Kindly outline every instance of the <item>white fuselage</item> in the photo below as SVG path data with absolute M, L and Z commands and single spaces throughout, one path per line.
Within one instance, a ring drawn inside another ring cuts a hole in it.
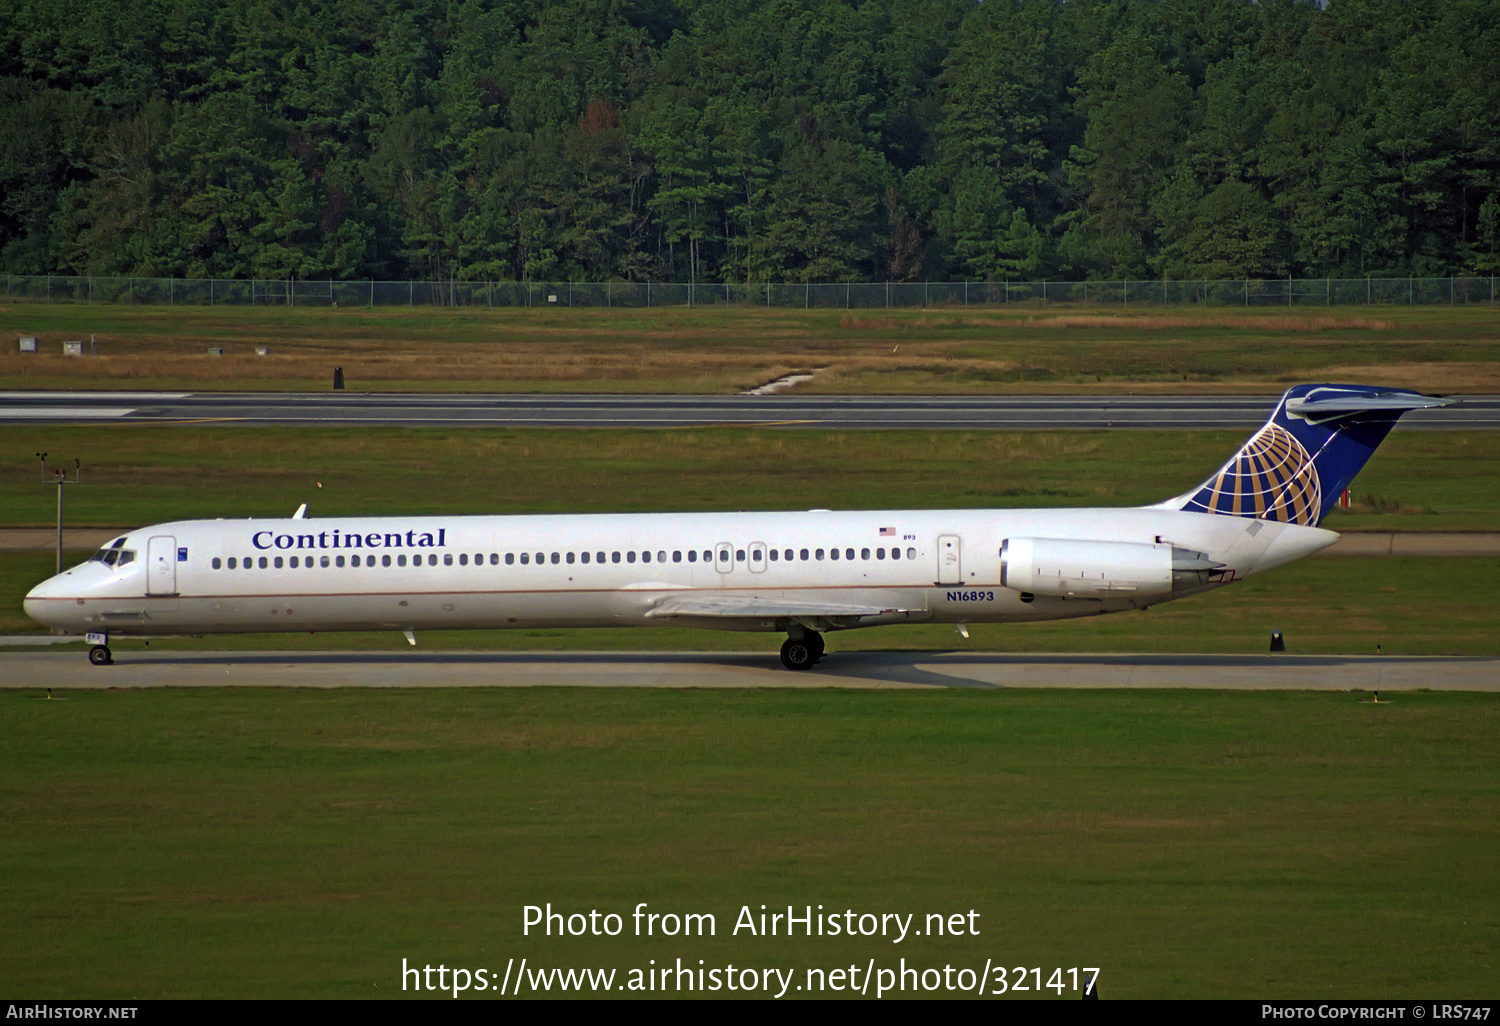
M 682 625 L 734 630 L 786 631 L 793 623 L 814 631 L 924 620 L 968 623 L 1057 619 L 1144 607 L 1262 572 L 1330 545 L 1338 535 L 1318 528 L 1152 507 L 1133 509 L 965 510 L 343 518 L 183 521 L 132 531 L 113 546 L 136 554 L 130 562 L 112 565 L 96 558 L 38 585 L 25 599 L 26 613 L 41 623 L 68 631 L 144 635 L 256 632 Z M 1162 589 L 1133 582 L 1041 594 L 1002 584 L 1002 548 L 1009 539 L 1061 539 L 1081 550 L 1120 543 L 1167 566 L 1178 549 L 1203 554 L 1218 567 Z

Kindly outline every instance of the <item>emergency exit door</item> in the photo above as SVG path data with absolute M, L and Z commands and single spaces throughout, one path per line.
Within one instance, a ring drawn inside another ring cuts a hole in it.
M 147 557 L 147 595 L 164 596 L 177 594 L 176 571 L 176 551 L 175 538 L 171 536 L 157 536 L 149 539 Z

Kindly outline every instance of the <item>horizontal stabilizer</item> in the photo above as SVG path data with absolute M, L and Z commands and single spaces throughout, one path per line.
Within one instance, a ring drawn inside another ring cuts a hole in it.
M 1367 413 L 1403 413 L 1415 410 L 1437 408 L 1454 404 L 1456 400 L 1427 396 L 1405 391 L 1370 394 L 1343 394 L 1330 390 L 1321 394 L 1316 391 L 1305 397 L 1287 399 L 1286 410 L 1290 416 L 1301 417 L 1312 423 L 1320 423 Z

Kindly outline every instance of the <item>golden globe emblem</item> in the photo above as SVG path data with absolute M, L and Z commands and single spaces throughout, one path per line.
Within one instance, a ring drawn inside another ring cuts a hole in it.
M 1260 430 L 1220 472 L 1212 484 L 1206 506 L 1209 512 L 1315 526 L 1322 508 L 1320 483 L 1313 459 L 1304 446 L 1288 431 L 1274 424 L 1268 424 Z

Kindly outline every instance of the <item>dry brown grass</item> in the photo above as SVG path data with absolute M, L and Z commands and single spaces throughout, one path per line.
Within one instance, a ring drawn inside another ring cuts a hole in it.
M 1360 316 L 1275 314 L 1231 314 L 1199 315 L 1121 314 L 1112 315 L 1065 314 L 1050 316 L 1029 316 L 1025 318 L 1026 327 L 1063 328 L 1126 328 L 1147 331 L 1177 329 L 1260 330 L 1282 333 L 1297 333 L 1345 330 L 1385 331 L 1395 329 L 1395 321 Z

